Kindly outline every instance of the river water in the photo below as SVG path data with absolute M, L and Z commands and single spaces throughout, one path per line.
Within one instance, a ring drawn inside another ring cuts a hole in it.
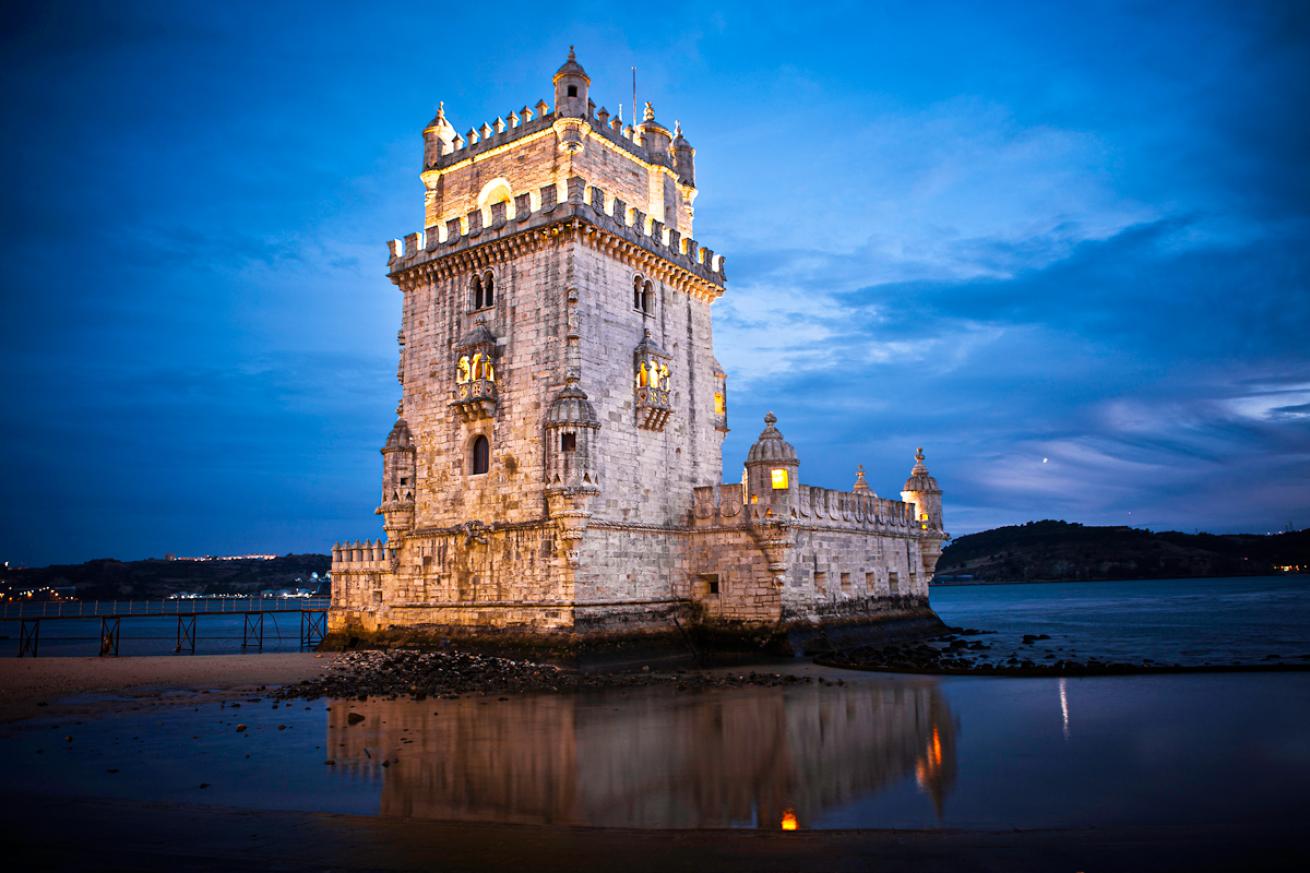
M 993 648 L 1013 650 L 1023 634 L 1049 634 L 1053 639 L 1017 651 L 1026 657 L 1039 658 L 1045 654 L 1089 656 L 1137 664 L 1144 660 L 1189 665 L 1310 661 L 1310 575 L 1270 577 L 950 586 L 931 588 L 930 604 L 948 624 L 998 631 Z
M 0 789 L 9 798 L 21 793 L 467 821 L 650 828 L 1030 828 L 1072 826 L 1253 824 L 1300 827 L 1310 766 L 1310 673 L 1189 674 L 1057 679 L 904 676 L 855 672 L 788 663 L 773 668 L 815 675 L 811 684 L 681 693 L 665 687 L 566 695 L 466 696 L 459 699 L 277 702 L 267 698 L 158 707 L 83 720 L 48 717 L 0 727 L 6 755 Z M 1263 658 L 1276 643 L 1287 657 L 1304 652 L 1306 627 L 1287 626 L 1305 601 L 1290 579 L 1213 582 L 1004 586 L 933 590 L 934 604 L 951 623 L 1016 632 L 1052 632 L 1051 644 L 1140 653 L 1145 644 L 1163 660 L 1183 651 L 1202 658 Z M 1261 618 L 1260 599 L 1283 606 Z

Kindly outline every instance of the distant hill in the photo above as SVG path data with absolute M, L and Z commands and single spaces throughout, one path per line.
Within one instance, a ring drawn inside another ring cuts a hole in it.
M 330 556 L 316 554 L 282 556 L 269 559 L 247 558 L 205 560 L 178 560 L 150 559 L 138 561 L 99 559 L 76 565 L 57 565 L 41 568 L 10 569 L 3 572 L 4 587 L 11 591 L 41 587 L 76 588 L 76 596 L 84 600 L 161 598 L 180 593 L 216 594 L 221 593 L 258 594 L 261 590 L 297 587 L 312 588 L 311 574 L 317 572 L 321 578 L 330 568 Z
M 1226 535 L 1155 532 L 1129 527 L 1100 527 L 1048 520 L 994 529 L 954 539 L 944 551 L 938 565 L 936 577 L 969 575 L 980 582 L 1137 579 L 1235 576 L 1274 574 L 1284 566 L 1299 566 L 1303 572 L 1310 572 L 1310 529 L 1273 535 L 1240 534 Z

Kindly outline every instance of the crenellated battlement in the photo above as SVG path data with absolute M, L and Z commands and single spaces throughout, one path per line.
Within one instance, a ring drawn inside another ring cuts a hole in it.
M 584 178 L 573 176 L 563 185 L 546 185 L 535 191 L 517 193 L 512 200 L 473 210 L 466 215 L 389 242 L 389 273 L 394 279 L 404 272 L 480 245 L 576 219 L 644 249 L 721 288 L 726 279 L 724 257 L 649 216 L 596 186 L 589 186 Z
M 371 541 L 355 541 L 351 543 L 337 543 L 332 547 L 332 572 L 383 570 L 389 569 L 389 560 L 385 543 L 379 539 Z
M 917 536 L 922 532 L 915 520 L 914 504 L 857 493 L 804 485 L 796 485 L 794 497 L 780 515 L 777 506 L 747 502 L 741 483 L 694 487 L 693 528 L 738 527 L 764 521 L 785 521 L 795 524 Z
M 645 145 L 640 129 L 623 123 L 617 116 L 611 117 L 607 109 L 589 104 L 587 114 L 580 117 L 561 115 L 558 108 L 553 109 L 542 99 L 532 107 L 526 106 L 454 136 L 451 140 L 442 142 L 440 147 L 423 166 L 425 171 L 445 169 L 498 148 L 553 128 L 560 119 L 570 119 L 581 124 L 581 139 L 596 134 L 644 163 L 665 165 L 664 154 L 652 154 Z

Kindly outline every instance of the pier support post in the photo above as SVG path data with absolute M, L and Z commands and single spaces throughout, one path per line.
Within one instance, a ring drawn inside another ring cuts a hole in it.
M 119 615 L 101 617 L 100 646 L 99 656 L 118 656 L 121 631 L 121 624 Z
M 244 614 L 242 648 L 256 647 L 262 652 L 263 642 L 264 612 L 260 612 L 248 612 Z
M 184 648 L 188 648 L 193 656 L 196 652 L 196 628 L 197 614 L 177 614 L 177 642 L 175 652 L 180 653 Z
M 40 628 L 40 619 L 20 619 L 20 636 L 18 656 L 22 657 L 27 656 L 34 657 L 38 656 Z

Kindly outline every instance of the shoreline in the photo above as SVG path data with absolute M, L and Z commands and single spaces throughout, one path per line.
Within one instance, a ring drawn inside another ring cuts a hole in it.
M 0 723 L 17 721 L 40 715 L 100 715 L 112 710 L 162 702 L 183 702 L 201 697 L 210 700 L 315 678 L 336 658 L 334 654 L 309 652 L 236 655 L 151 655 L 116 658 L 84 657 L 0 658 Z M 85 695 L 101 698 L 93 700 L 77 700 Z
M 155 705 L 181 705 L 202 700 L 211 702 L 258 692 L 288 699 L 341 696 L 323 692 L 326 681 L 341 674 L 341 661 L 351 658 L 337 653 L 286 653 L 257 655 L 141 656 L 120 659 L 96 658 L 0 659 L 0 725 L 42 716 L 93 717 Z M 1258 673 L 1310 673 L 1310 663 L 1139 666 L 1107 663 L 1088 669 L 1054 669 L 1043 665 L 984 668 L 957 668 L 904 663 L 893 665 L 863 664 L 822 656 L 786 661 L 764 659 L 757 662 L 696 667 L 675 671 L 662 670 L 614 672 L 610 682 L 601 674 L 575 674 L 584 681 L 529 683 L 514 687 L 494 682 L 460 688 L 458 693 L 491 695 L 524 694 L 570 695 L 594 690 L 662 686 L 681 690 L 708 691 L 723 688 L 803 682 L 843 682 L 840 673 L 898 675 L 919 678 L 925 677 L 1035 679 Z M 392 688 L 370 689 L 359 687 L 344 696 L 355 697 L 361 692 L 375 698 L 419 696 Z M 367 684 L 366 675 L 355 680 Z

